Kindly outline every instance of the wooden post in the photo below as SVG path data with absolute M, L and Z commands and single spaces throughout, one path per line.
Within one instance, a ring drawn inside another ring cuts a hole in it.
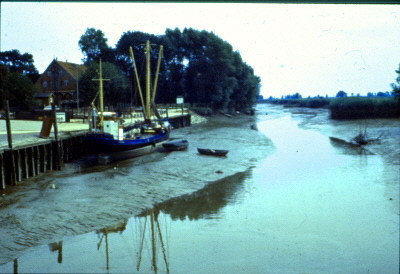
M 36 166 L 35 155 L 35 151 L 34 147 L 30 147 L 29 150 L 30 151 L 29 155 L 30 159 L 30 163 L 29 164 L 31 169 L 31 173 L 30 173 L 32 177 L 35 177 L 37 173 L 36 174 L 35 164 Z
M 12 149 L 12 132 L 10 122 L 9 102 L 8 100 L 5 100 L 6 121 L 7 134 L 8 138 L 8 145 L 10 149 L 10 158 L 11 166 L 10 175 L 11 173 L 10 180 L 10 184 L 12 185 L 16 185 L 15 166 L 14 155 Z
M 36 175 L 39 175 L 40 173 L 40 151 L 39 146 L 36 146 L 34 147 L 35 151 L 35 165 Z
M 40 152 L 40 156 L 38 160 L 39 160 L 40 164 L 39 166 L 40 170 L 41 173 L 45 173 L 46 172 L 45 161 L 46 156 L 45 145 L 41 145 L 39 148 Z
M 56 162 L 55 168 L 56 170 L 60 170 L 61 168 L 61 155 L 59 143 L 58 138 L 58 130 L 56 112 L 55 108 L 55 104 L 53 101 L 52 105 L 52 109 L 54 118 L 54 131 L 56 148 L 55 152 Z
M 3 153 L 1 153 L 0 156 L 0 189 L 5 189 L 5 178 L 4 171 L 5 173 L 4 166 Z
M 184 115 L 184 105 L 182 102 L 181 106 L 182 116 Z
M 57 121 L 56 112 L 55 103 L 53 99 L 52 106 L 52 112 L 54 119 L 54 131 L 55 139 L 57 142 L 58 138 L 58 128 Z
M 12 148 L 12 134 L 10 122 L 9 102 L 7 99 L 5 102 L 6 125 L 8 141 L 8 145 L 11 150 Z
M 22 178 L 26 179 L 29 178 L 29 172 L 28 159 L 28 155 L 27 148 L 25 148 L 22 150 L 23 154 L 23 163 L 24 177 Z
M 14 156 L 15 163 L 16 181 L 18 182 L 22 181 L 22 168 L 21 159 L 20 150 L 18 149 L 14 151 L 11 152 L 16 154 Z

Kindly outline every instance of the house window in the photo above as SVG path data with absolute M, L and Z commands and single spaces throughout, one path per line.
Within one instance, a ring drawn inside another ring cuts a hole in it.
M 64 86 L 67 87 L 68 87 L 69 81 L 68 80 L 64 80 Z
M 44 81 L 42 85 L 43 85 L 43 88 L 47 88 L 48 86 L 48 82 L 46 81 Z

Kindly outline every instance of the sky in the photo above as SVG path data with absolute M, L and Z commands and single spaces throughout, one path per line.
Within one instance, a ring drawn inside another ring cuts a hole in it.
M 191 28 L 212 32 L 232 45 L 233 49 L 241 54 L 243 60 L 254 69 L 255 74 L 261 78 L 261 95 L 278 97 L 299 92 L 304 97 L 322 95 L 335 96 L 339 89 L 349 93 L 365 95 L 369 92 L 391 91 L 390 84 L 395 82 L 400 62 L 400 5 L 298 4 L 194 3 L 95 3 L 74 2 L 70 3 L 42 2 L 1 2 L 1 51 L 17 49 L 22 53 L 28 52 L 33 55 L 36 68 L 42 74 L 54 58 L 63 61 L 82 63 L 83 55 L 77 43 L 88 27 L 103 31 L 110 47 L 114 47 L 124 32 L 131 31 L 140 31 L 153 34 L 164 34 L 166 29 L 178 29 Z

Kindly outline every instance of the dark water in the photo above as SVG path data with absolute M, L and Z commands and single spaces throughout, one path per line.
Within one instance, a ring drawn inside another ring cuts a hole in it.
M 81 168 L 77 165 L 56 175 L 29 183 L 7 196 L 9 205 L 1 209 L 1 259 L 0 272 L 13 272 L 15 267 L 20 272 L 74 272 L 147 273 L 151 272 L 198 273 L 397 273 L 399 264 L 399 229 L 398 198 L 398 166 L 388 164 L 383 157 L 335 143 L 319 131 L 302 129 L 297 125 L 306 119 L 300 115 L 292 115 L 278 107 L 259 106 L 257 119 L 258 131 L 250 130 L 251 118 L 245 116 L 242 120 L 218 119 L 209 123 L 174 132 L 190 141 L 190 148 L 188 152 L 157 153 L 109 167 Z M 227 159 L 196 155 L 196 146 L 230 149 Z

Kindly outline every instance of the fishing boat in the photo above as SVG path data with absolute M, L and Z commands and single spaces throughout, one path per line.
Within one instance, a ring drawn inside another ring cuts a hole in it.
M 179 151 L 184 150 L 188 148 L 189 142 L 186 140 L 181 139 L 177 140 L 173 140 L 168 142 L 166 142 L 162 144 L 164 148 L 168 151 Z
M 158 76 L 162 55 L 163 46 L 160 46 L 156 75 L 153 86 L 151 91 L 150 66 L 150 42 L 147 40 L 145 53 L 146 55 L 146 93 L 143 95 L 134 58 L 132 48 L 130 48 L 130 52 L 135 74 L 136 81 L 143 109 L 143 114 L 144 120 L 129 126 L 123 124 L 123 119 L 119 117 L 113 112 L 104 112 L 103 89 L 103 82 L 109 79 L 103 79 L 102 72 L 102 64 L 100 59 L 99 74 L 99 79 L 93 79 L 99 81 L 99 90 L 98 94 L 99 102 L 98 109 L 92 101 L 91 112 L 89 119 L 89 132 L 85 137 L 85 143 L 92 152 L 107 156 L 108 161 L 120 160 L 145 154 L 156 150 L 161 144 L 169 139 L 170 128 L 168 122 L 162 119 L 158 113 L 154 100 L 156 92 Z
M 226 156 L 229 151 L 230 150 L 219 150 L 211 149 L 197 148 L 197 149 L 199 153 L 204 155 L 219 156 Z

